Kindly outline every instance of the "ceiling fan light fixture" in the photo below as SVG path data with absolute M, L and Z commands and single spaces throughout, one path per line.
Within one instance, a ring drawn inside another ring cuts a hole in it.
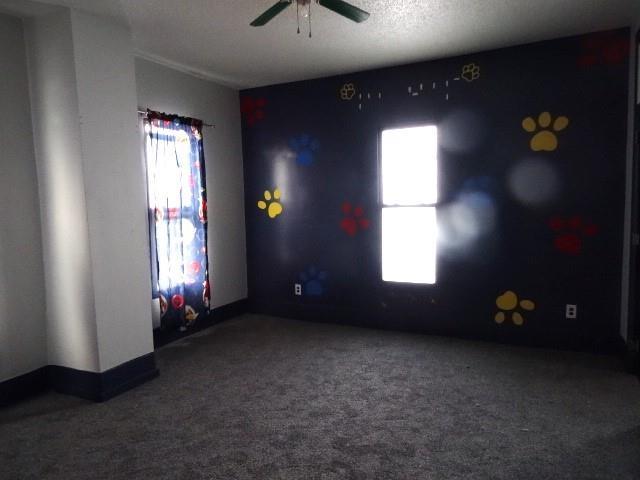
M 303 8 L 303 18 L 308 18 L 311 23 L 311 4 L 312 0 L 280 0 L 249 24 L 252 26 L 263 26 L 288 7 L 295 2 L 296 3 L 297 17 L 299 22 L 300 8 L 301 5 Z M 369 18 L 370 14 L 363 10 L 342 0 L 315 0 L 316 3 L 344 17 L 359 24 Z M 304 7 L 307 7 L 305 13 Z

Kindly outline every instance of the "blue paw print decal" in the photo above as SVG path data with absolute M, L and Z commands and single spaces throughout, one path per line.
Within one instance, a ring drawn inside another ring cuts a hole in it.
M 325 291 L 325 286 L 324 284 L 328 276 L 327 272 L 317 270 L 313 265 L 305 272 L 300 273 L 299 278 L 302 285 L 302 291 L 305 296 L 321 296 Z
M 489 192 L 493 192 L 497 189 L 497 185 L 495 180 L 488 176 L 479 176 L 477 177 L 473 177 L 466 180 L 461 187 L 461 191 L 467 192 L 472 191 Z
M 315 154 L 320 147 L 318 140 L 307 134 L 302 134 L 292 138 L 289 142 L 289 145 L 296 155 L 296 160 L 298 164 L 307 166 L 313 163 Z

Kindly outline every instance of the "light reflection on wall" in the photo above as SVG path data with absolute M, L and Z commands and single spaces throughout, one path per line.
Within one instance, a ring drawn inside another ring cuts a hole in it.
M 559 193 L 560 187 L 560 180 L 558 170 L 556 167 L 546 160 L 541 158 L 527 158 L 517 161 L 514 166 L 510 169 L 507 175 L 507 186 L 512 195 L 522 204 L 529 207 L 537 207 L 547 204 L 556 198 Z
M 438 227 L 438 245 L 443 254 L 455 253 L 467 250 L 481 237 L 490 233 L 496 228 L 497 216 L 495 202 L 491 195 L 485 192 L 477 191 L 463 192 L 452 204 L 440 208 Z
M 293 193 L 291 188 L 290 177 L 288 166 L 292 164 L 291 160 L 294 156 L 292 151 L 286 147 L 275 151 L 273 176 L 275 184 L 271 188 L 279 188 L 282 196 L 281 200 L 283 207 L 283 215 L 288 215 L 288 205 L 292 204 L 294 200 L 292 197 Z M 283 222 L 281 227 L 283 235 L 280 242 L 278 242 L 278 254 L 282 262 L 288 263 L 291 257 L 292 246 L 289 241 L 289 235 L 292 222 Z

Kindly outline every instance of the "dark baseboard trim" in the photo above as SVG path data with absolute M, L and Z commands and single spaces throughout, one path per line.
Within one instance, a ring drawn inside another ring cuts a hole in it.
M 539 348 L 547 348 L 603 354 L 615 354 L 623 357 L 626 348 L 624 340 L 617 333 L 607 337 L 589 338 L 578 337 L 568 332 L 557 332 L 553 335 L 520 337 L 500 335 L 478 330 L 474 331 L 453 326 L 448 328 L 428 326 L 416 318 L 409 317 L 400 312 L 387 311 L 383 312 L 363 307 L 339 307 L 315 304 L 309 305 L 294 303 L 272 303 L 262 299 L 249 301 L 248 312 L 306 321 L 337 324 L 359 327 L 457 338 Z
M 625 365 L 628 371 L 639 376 L 640 379 L 640 342 L 631 340 L 627 342 L 625 352 Z
M 105 401 L 156 377 L 159 373 L 156 367 L 154 353 L 153 352 L 129 361 L 104 372 L 89 372 L 61 366 L 48 366 L 48 378 L 49 384 L 56 392 L 77 396 L 89 400 L 97 402 Z
M 150 353 L 127 362 L 104 372 L 101 375 L 102 396 L 101 401 L 107 400 L 136 387 L 148 381 L 153 379 L 159 375 L 159 371 L 156 366 L 154 352 Z
M 145 355 L 129 361 L 104 372 L 90 372 L 61 366 L 49 365 L 29 373 L 0 383 L 0 406 L 5 406 L 42 392 L 52 389 L 58 392 L 75 396 L 97 402 L 105 401 L 156 377 L 159 373 L 156 367 L 154 352 Z
M 44 392 L 49 389 L 47 378 L 47 371 L 48 367 L 45 366 L 33 371 L 5 381 L 0 382 L 0 407 L 7 406 L 20 401 L 24 399 Z
M 201 331 L 225 320 L 247 313 L 248 309 L 248 299 L 243 299 L 218 307 L 211 310 L 208 317 L 198 321 L 198 322 L 186 331 L 157 329 L 153 331 L 154 341 L 154 347 L 158 348 L 167 344 Z

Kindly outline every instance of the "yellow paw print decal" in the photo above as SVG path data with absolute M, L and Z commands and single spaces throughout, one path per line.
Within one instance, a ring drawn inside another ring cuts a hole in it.
M 281 194 L 280 190 L 277 187 L 273 192 L 273 194 L 267 190 L 264 193 L 264 200 L 258 201 L 257 205 L 260 209 L 265 210 L 270 218 L 274 218 L 281 214 L 283 210 L 283 208 L 280 202 Z
M 533 133 L 539 128 L 542 128 L 532 138 L 530 142 L 530 148 L 534 151 L 555 151 L 558 145 L 558 140 L 555 132 L 559 132 L 565 129 L 569 124 L 569 119 L 565 116 L 558 116 L 552 124 L 552 118 L 549 112 L 542 112 L 538 117 L 537 122 L 531 117 L 525 118 L 522 122 L 523 129 L 528 132 Z
M 494 316 L 496 323 L 501 324 L 506 320 L 508 313 L 512 311 L 511 316 L 511 319 L 515 325 L 520 326 L 524 324 L 524 318 L 518 311 L 514 311 L 518 306 L 524 310 L 531 311 L 535 309 L 535 304 L 533 301 L 524 299 L 519 301 L 515 292 L 509 290 L 497 297 L 496 304 L 500 311 Z
M 355 92 L 355 87 L 353 83 L 346 83 L 348 84 L 344 84 L 340 90 L 340 95 L 341 99 L 346 100 L 350 100 L 355 96 L 356 90 Z
M 461 76 L 465 81 L 470 82 L 477 80 L 480 76 L 480 66 L 474 63 L 463 65 Z

